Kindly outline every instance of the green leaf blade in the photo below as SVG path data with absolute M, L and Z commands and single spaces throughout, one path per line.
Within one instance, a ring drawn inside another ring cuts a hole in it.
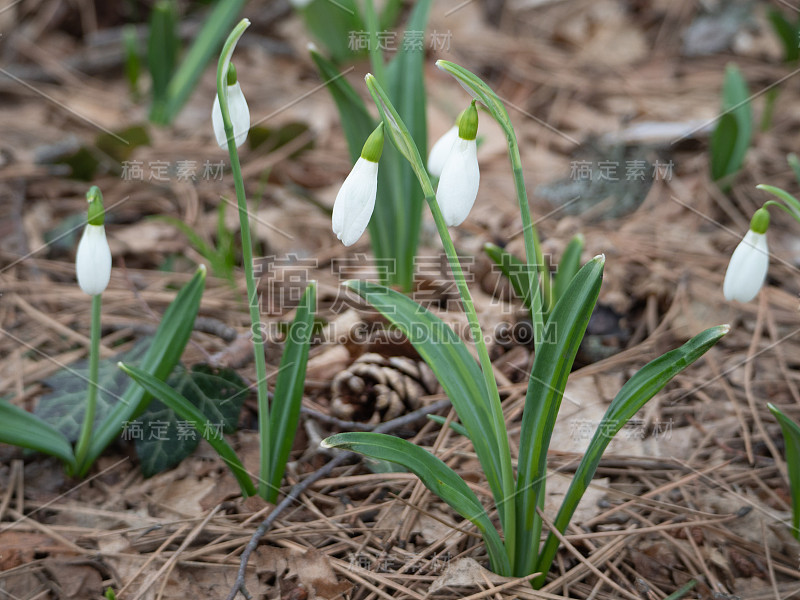
M 71 444 L 63 434 L 43 420 L 5 400 L 0 400 L 0 442 L 32 450 L 53 456 L 60 460 L 71 470 L 75 470 L 76 464 Z
M 204 426 L 206 418 L 201 411 L 167 384 L 141 369 L 120 363 L 119 368 L 125 372 L 133 381 L 149 393 L 157 397 L 183 419 L 189 422 L 215 450 L 230 469 L 240 485 L 244 497 L 255 495 L 256 491 L 251 479 L 233 450 L 222 437 L 210 434 Z
M 272 463 L 269 467 L 269 472 L 261 474 L 262 478 L 267 477 L 269 482 L 268 501 L 275 502 L 279 491 L 285 468 L 294 440 L 298 425 L 304 387 L 306 369 L 313 326 L 316 301 L 316 282 L 311 282 L 306 289 L 288 332 L 288 337 L 281 360 L 270 412 L 270 440 L 273 445 L 270 455 Z
M 192 365 L 191 370 L 178 369 L 168 379 L 167 384 L 185 398 L 205 416 L 205 426 L 216 435 L 235 432 L 239 416 L 248 389 L 243 381 L 232 369 L 216 369 L 204 364 Z M 159 400 L 153 400 L 137 419 L 141 426 L 140 434 L 134 439 L 141 470 L 145 477 L 149 477 L 175 466 L 192 453 L 200 441 L 197 431 L 174 411 Z
M 793 535 L 800 541 L 800 426 L 772 404 L 768 402 L 767 406 L 780 425 L 785 442 L 786 460 L 792 500 L 792 519 Z
M 682 346 L 655 359 L 644 366 L 629 380 L 623 386 L 611 403 L 593 437 L 570 485 L 554 522 L 554 527 L 563 532 L 566 528 L 583 495 L 595 473 L 603 453 L 611 440 L 640 409 L 674 377 L 697 360 L 723 337 L 729 330 L 727 324 L 707 329 L 694 337 Z M 542 583 L 558 548 L 558 540 L 551 532 L 543 548 L 537 567 L 544 575 L 535 581 Z
M 556 338 L 543 341 L 535 357 L 529 381 L 521 427 L 516 503 L 518 523 L 515 574 L 522 575 L 534 572 L 541 521 L 535 510 L 544 490 L 547 452 L 566 384 L 576 355 L 595 305 L 602 281 L 604 257 L 600 256 L 589 261 L 573 278 L 564 296 L 555 306 L 546 324 Z M 543 340 L 549 332 L 542 332 Z
M 383 286 L 364 281 L 350 281 L 346 285 L 361 296 L 404 333 L 425 362 L 430 366 L 452 403 L 474 446 L 500 512 L 504 511 L 500 453 L 492 428 L 492 421 L 482 373 L 477 362 L 468 351 L 465 344 L 446 323 L 406 296 Z
M 191 334 L 195 318 L 198 312 L 205 284 L 206 270 L 202 264 L 193 277 L 180 291 L 164 313 L 154 338 L 141 363 L 141 370 L 161 380 L 166 379 L 178 362 Z M 86 462 L 79 466 L 79 475 L 84 476 L 92 464 L 131 418 L 145 409 L 151 398 L 142 387 L 131 382 L 119 402 L 112 410 L 107 417 L 94 431 Z
M 580 261 L 584 246 L 584 237 L 580 234 L 576 234 L 569 242 L 560 260 L 554 280 L 554 297 L 553 301 L 556 302 L 566 294 L 566 291 L 570 283 L 580 268 Z
M 461 477 L 442 461 L 425 450 L 406 440 L 384 434 L 376 433 L 357 432 L 337 434 L 321 442 L 324 447 L 344 449 L 363 454 L 369 457 L 396 463 L 401 465 L 418 476 L 425 486 L 481 531 L 487 546 L 493 569 L 497 573 L 506 576 L 510 574 L 510 567 L 503 543 L 480 502 Z

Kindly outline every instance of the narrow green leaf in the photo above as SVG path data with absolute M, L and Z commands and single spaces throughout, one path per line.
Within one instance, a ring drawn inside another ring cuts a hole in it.
M 513 254 L 502 248 L 490 243 L 484 244 L 484 250 L 487 255 L 501 271 L 511 284 L 515 292 L 521 299 L 524 305 L 529 311 L 532 310 L 531 297 L 530 273 L 528 267 L 523 261 Z
M 297 10 L 302 17 L 308 30 L 326 49 L 335 62 L 339 63 L 356 58 L 363 53 L 360 34 L 364 33 L 365 27 L 354 0 L 313 0 L 305 7 Z
M 767 15 L 769 20 L 783 45 L 784 51 L 784 58 L 786 62 L 792 62 L 797 61 L 800 56 L 800 49 L 798 37 L 798 28 L 794 25 L 778 10 L 774 8 L 769 8 Z
M 128 82 L 129 90 L 134 101 L 139 98 L 139 80 L 141 69 L 141 63 L 138 38 L 136 32 L 136 26 L 129 24 L 123 27 L 122 34 L 123 51 L 124 55 L 125 74 Z
M 160 110 L 166 101 L 168 84 L 173 75 L 177 61 L 179 42 L 177 35 L 177 16 L 174 1 L 170 0 L 160 0 L 153 8 L 149 25 L 148 56 L 148 66 L 152 81 L 151 85 L 153 100 L 153 111 Z
M 79 438 L 85 414 L 89 381 L 89 360 L 81 360 L 67 366 L 41 381 L 52 390 L 41 396 L 34 410 L 35 415 L 56 429 L 69 441 L 75 443 Z M 99 362 L 97 383 L 98 387 L 93 431 L 106 420 L 129 383 L 128 378 L 116 368 L 116 364 L 120 361 L 135 364 L 140 362 L 152 341 L 152 337 L 146 337 L 137 341 L 132 348 L 109 359 L 104 359 Z
M 555 422 L 573 363 L 595 305 L 602 282 L 604 256 L 599 256 L 588 262 L 573 278 L 562 298 L 558 301 L 545 324 L 547 331 L 542 332 L 542 343 L 535 357 L 529 381 L 521 426 L 516 505 L 518 524 L 515 575 L 534 573 L 541 522 L 535 509 L 544 491 L 547 453 Z
M 674 377 L 693 363 L 719 341 L 729 330 L 729 326 L 724 325 L 707 329 L 694 337 L 682 346 L 663 355 L 644 366 L 624 385 L 611 403 L 598 427 L 576 472 L 554 522 L 554 527 L 563 533 L 595 473 L 603 453 L 611 440 L 640 409 Z M 551 533 L 545 542 L 536 568 L 544 574 L 533 583 L 543 583 L 558 547 L 558 539 Z
M 465 437 L 469 438 L 469 434 L 464 426 L 452 420 L 448 423 L 444 417 L 437 415 L 427 415 L 428 419 L 438 424 L 444 426 L 446 423 L 455 432 Z
M 791 492 L 793 519 L 792 524 L 794 536 L 800 541 L 800 426 L 772 404 L 768 403 L 768 407 L 780 424 L 785 443 L 786 460 Z
M 422 42 L 415 43 L 413 35 L 423 35 L 427 26 L 432 0 L 419 0 L 415 4 L 405 28 L 399 49 L 387 70 L 387 90 L 398 113 L 405 123 L 420 155 L 426 157 L 428 144 L 427 137 L 426 97 L 424 74 L 425 51 Z M 398 172 L 399 181 L 394 182 L 395 198 L 394 217 L 381 214 L 381 218 L 391 219 L 397 231 L 394 237 L 394 255 L 397 259 L 398 281 L 406 292 L 410 292 L 413 285 L 413 261 L 417 251 L 424 199 L 422 189 L 417 183 L 412 166 L 405 161 L 400 161 Z M 385 207 L 376 203 L 376 213 Z
M 208 15 L 198 35 L 190 47 L 183 60 L 169 82 L 166 92 L 166 100 L 163 111 L 159 114 L 151 114 L 151 120 L 156 123 L 167 124 L 172 122 L 188 99 L 212 57 L 219 53 L 223 43 L 237 19 L 246 0 L 218 0 L 213 9 Z M 212 106 L 213 96 L 208 101 L 208 106 Z
M 311 57 L 318 69 L 320 77 L 325 84 L 335 103 L 340 116 L 342 126 L 347 142 L 351 159 L 354 163 L 360 155 L 364 143 L 374 129 L 377 123 L 369 114 L 363 101 L 346 79 L 333 63 L 319 53 L 316 49 L 312 48 L 310 52 Z
M 584 246 L 584 237 L 580 234 L 576 234 L 569 242 L 558 265 L 558 269 L 554 281 L 554 302 L 556 302 L 565 295 L 567 289 L 570 283 L 580 268 L 580 261 Z
M 201 265 L 192 279 L 184 286 L 164 313 L 151 345 L 142 361 L 141 370 L 158 379 L 165 379 L 177 364 L 189 339 L 199 307 L 205 284 L 206 268 Z M 151 398 L 142 387 L 131 382 L 119 402 L 100 426 L 95 429 L 86 462 L 79 466 L 79 476 L 85 476 L 92 464 L 114 438 L 119 434 L 130 419 L 144 410 Z
M 494 572 L 504 576 L 510 576 L 510 567 L 504 545 L 481 503 L 463 480 L 441 460 L 425 450 L 406 440 L 384 434 L 364 432 L 335 434 L 322 442 L 323 447 L 344 449 L 363 454 L 369 457 L 396 463 L 401 465 L 418 476 L 426 487 L 479 529 L 485 541 Z
M 711 164 L 711 173 L 713 181 L 719 181 L 728 175 L 738 171 L 738 167 L 733 164 L 733 158 L 736 142 L 738 135 L 738 126 L 735 118 L 731 113 L 726 113 L 721 116 L 713 133 L 710 140 Z
M 179 366 L 166 382 L 168 386 L 184 397 L 205 416 L 204 426 L 215 435 L 235 432 L 242 406 L 246 397 L 247 388 L 243 380 L 231 369 L 223 368 L 217 369 L 205 364 L 195 364 L 189 371 Z M 141 470 L 145 477 L 150 477 L 177 465 L 194 451 L 200 440 L 196 430 L 182 419 L 178 414 L 159 400 L 155 398 L 135 421 L 141 428 L 134 429 L 132 423 L 127 429 L 130 438 L 134 439 Z M 115 371 L 127 378 L 115 365 Z
M 738 68 L 733 64 L 729 64 L 726 68 L 722 91 L 722 110 L 723 114 L 712 137 L 712 176 L 715 181 L 734 175 L 741 169 L 752 138 L 752 115 L 747 84 Z M 730 144 L 732 138 L 733 142 L 729 155 L 725 144 Z M 732 116 L 735 121 L 735 128 L 732 123 L 728 116 Z
M 217 436 L 215 432 L 209 431 L 205 426 L 206 416 L 186 399 L 165 383 L 144 370 L 119 363 L 118 367 L 131 377 L 135 383 L 142 387 L 150 394 L 156 396 L 165 404 L 173 410 L 183 419 L 191 424 L 215 450 L 231 470 L 240 486 L 243 496 L 248 497 L 256 494 L 256 490 L 250 477 L 233 450 L 221 436 Z
M 261 477 L 267 479 L 270 483 L 266 501 L 274 503 L 277 499 L 286 464 L 293 444 L 298 424 L 303 394 L 310 342 L 313 329 L 316 300 L 316 282 L 309 283 L 297 309 L 295 317 L 288 331 L 287 339 L 279 367 L 270 413 L 270 440 L 273 445 L 271 452 L 271 464 L 262 468 Z
M 356 161 L 360 155 L 363 145 L 378 123 L 369 114 L 364 102 L 332 62 L 323 56 L 315 49 L 311 49 L 310 54 L 337 107 L 352 163 Z M 374 214 L 368 225 L 373 251 L 378 261 L 391 258 L 392 240 L 395 234 L 391 223 Z M 379 170 L 378 197 L 376 201 L 376 210 L 384 203 L 385 194 L 392 194 L 393 185 L 390 177 L 392 156 L 388 153 L 389 147 L 385 145 Z M 387 278 L 382 277 L 385 283 L 388 283 Z
M 382 314 L 403 333 L 432 370 L 452 403 L 474 446 L 499 510 L 503 510 L 503 491 L 500 475 L 501 471 L 500 452 L 492 430 L 492 423 L 483 375 L 477 362 L 470 354 L 465 344 L 448 325 L 429 311 L 401 293 L 376 284 L 364 281 L 351 281 L 345 284 L 361 296 Z
M 800 184 L 800 160 L 795 153 L 789 153 L 787 156 L 787 161 L 792 169 L 796 179 Z
M 800 219 L 800 202 L 794 196 L 782 189 L 771 185 L 760 184 L 756 186 L 757 189 L 769 192 L 770 193 L 784 201 L 791 212 L 789 213 L 794 215 L 796 219 Z
M 56 429 L 36 416 L 4 400 L 0 400 L 0 442 L 32 450 L 53 456 L 61 460 L 70 470 L 74 470 L 76 466 L 75 459 L 72 448 L 67 438 Z

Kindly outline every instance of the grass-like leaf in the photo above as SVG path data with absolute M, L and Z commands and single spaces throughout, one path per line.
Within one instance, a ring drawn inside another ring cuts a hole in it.
M 560 260 L 554 280 L 553 293 L 554 297 L 553 302 L 556 302 L 565 295 L 570 283 L 580 268 L 580 261 L 584 246 L 584 237 L 580 234 L 576 234 L 569 242 Z
M 546 324 L 548 328 L 554 328 L 554 340 L 544 341 L 535 357 L 529 381 L 521 427 L 516 501 L 517 521 L 518 525 L 515 574 L 520 576 L 534 572 L 541 525 L 541 520 L 535 509 L 544 492 L 547 452 L 566 384 L 576 355 L 595 305 L 602 281 L 604 257 L 599 256 L 588 262 L 573 278 L 564 295 L 556 304 Z
M 372 458 L 397 463 L 417 475 L 426 487 L 479 529 L 487 546 L 493 570 L 500 575 L 506 576 L 510 575 L 510 566 L 503 542 L 480 502 L 461 477 L 441 460 L 425 450 L 406 440 L 384 434 L 364 432 L 335 434 L 322 442 L 323 447 L 344 449 L 359 453 Z
M 575 474 L 554 522 L 554 526 L 563 534 L 594 475 L 603 453 L 611 440 L 640 409 L 675 376 L 697 360 L 723 337 L 730 330 L 726 324 L 705 330 L 687 342 L 682 346 L 663 355 L 644 366 L 624 385 L 611 403 L 599 425 Z M 546 575 L 549 569 L 558 547 L 558 539 L 551 533 L 545 542 L 536 568 Z M 534 586 L 544 583 L 544 574 L 534 582 Z
M 786 62 L 796 62 L 800 56 L 800 46 L 798 43 L 798 36 L 799 30 L 797 25 L 792 23 L 786 18 L 782 12 L 774 8 L 768 9 L 768 18 L 783 45 L 784 51 L 784 58 Z
M 208 430 L 205 426 L 207 418 L 199 409 L 169 386 L 146 371 L 119 363 L 119 368 L 129 375 L 134 382 L 140 386 L 150 394 L 157 397 L 183 419 L 191 424 L 216 451 L 231 470 L 240 486 L 243 496 L 253 496 L 256 492 L 253 482 L 236 455 L 232 449 L 223 438 Z
M 314 315 L 316 303 L 316 282 L 311 282 L 307 287 L 299 305 L 294 319 L 289 329 L 276 381 L 270 413 L 270 441 L 272 448 L 270 453 L 271 461 L 269 472 L 263 471 L 261 477 L 268 480 L 269 484 L 266 498 L 268 502 L 276 502 L 285 468 L 297 430 L 303 394 L 310 341 L 314 324 Z
M 739 171 L 744 163 L 746 153 L 751 142 L 753 128 L 748 86 L 739 69 L 733 64 L 729 64 L 726 68 L 722 91 L 722 113 L 711 139 L 711 162 L 712 178 L 716 181 L 720 181 L 724 190 L 730 186 L 732 177 Z
M 449 326 L 429 311 L 404 295 L 383 286 L 364 281 L 351 281 L 346 284 L 361 296 L 403 332 L 434 373 L 451 401 L 474 446 L 499 509 L 503 510 L 503 493 L 500 475 L 501 471 L 500 452 L 492 428 L 492 421 L 482 373 L 476 360 L 471 356 L 464 343 Z
M 179 48 L 179 40 L 177 34 L 177 13 L 174 0 L 160 0 L 153 8 L 149 25 L 149 36 L 147 53 L 148 65 L 151 77 L 151 84 L 153 104 L 151 110 L 155 113 L 162 111 L 166 101 L 167 93 L 167 88 L 175 70 Z
M 189 371 L 179 367 L 167 381 L 167 385 L 183 396 L 205 416 L 204 426 L 215 435 L 235 432 L 239 415 L 246 396 L 246 387 L 242 379 L 231 369 L 216 369 L 204 364 L 196 364 Z M 143 476 L 149 477 L 175 466 L 192 453 L 199 443 L 201 437 L 178 414 L 159 400 L 154 399 L 136 420 L 142 427 L 137 431 L 129 426 L 128 433 L 133 437 Z M 114 369 L 127 380 L 126 375 L 118 369 L 115 362 Z
M 531 289 L 533 289 L 530 283 L 530 272 L 528 266 L 523 261 L 513 254 L 502 248 L 490 243 L 484 244 L 484 250 L 487 255 L 509 281 L 513 287 L 514 291 L 521 299 L 525 307 L 530 311 L 532 307 Z
M 142 360 L 141 370 L 159 379 L 165 379 L 177 364 L 189 339 L 199 307 L 205 284 L 206 269 L 202 264 L 191 280 L 183 287 L 174 300 L 165 311 L 150 347 Z M 140 414 L 146 407 L 151 398 L 142 387 L 131 382 L 124 392 L 120 401 L 112 410 L 100 426 L 95 429 L 86 459 L 83 465 L 79 465 L 79 476 L 85 476 L 91 465 L 134 415 Z
M 792 521 L 793 535 L 800 541 L 800 426 L 772 404 L 768 403 L 768 407 L 780 424 L 785 443 L 786 459 L 791 492 L 793 517 Z
M 76 468 L 75 458 L 70 442 L 63 434 L 43 420 L 5 400 L 0 400 L 0 442 L 44 453 L 58 458 L 72 471 Z
M 172 122 L 188 99 L 212 56 L 218 53 L 244 5 L 244 0 L 218 0 L 214 7 L 207 16 L 202 28 L 170 80 L 167 88 L 163 110 L 152 110 L 150 117 L 154 123 L 167 124 Z M 208 100 L 209 111 L 213 101 L 213 97 Z

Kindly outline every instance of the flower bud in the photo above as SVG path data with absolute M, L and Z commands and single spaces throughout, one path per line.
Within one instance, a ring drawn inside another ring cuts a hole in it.
M 769 224 L 769 215 L 768 210 L 762 207 L 755 212 L 751 221 L 750 229 L 734 251 L 724 278 L 723 291 L 726 300 L 737 300 L 741 302 L 749 302 L 756 296 L 763 285 L 767 275 L 769 260 L 769 253 L 766 234 Z
M 382 153 L 383 141 L 383 124 L 381 122 L 369 137 L 363 147 L 361 155 L 343 184 L 338 193 L 334 204 L 332 216 L 332 229 L 345 246 L 349 246 L 355 243 L 361 236 L 369 223 L 374 207 L 377 191 L 378 162 Z
M 235 67 L 231 62 L 228 68 L 226 84 L 229 115 L 233 129 L 236 146 L 240 146 L 245 142 L 250 126 L 250 115 L 248 106 L 238 81 Z M 221 110 L 219 96 L 216 95 L 212 109 L 212 124 L 217 142 L 221 149 L 227 150 L 228 146 Z
M 469 108 L 459 117 L 458 135 L 443 167 L 436 194 L 436 198 L 447 226 L 457 226 L 466 219 L 476 199 L 480 181 L 480 175 L 477 158 L 477 148 L 476 141 L 478 121 L 474 100 Z
M 105 290 L 110 280 L 111 266 L 111 255 L 104 228 L 104 211 L 101 191 L 94 185 L 87 194 L 87 201 L 89 202 L 88 221 L 78 246 L 76 257 L 76 272 L 78 283 L 83 292 L 91 296 L 100 294 Z

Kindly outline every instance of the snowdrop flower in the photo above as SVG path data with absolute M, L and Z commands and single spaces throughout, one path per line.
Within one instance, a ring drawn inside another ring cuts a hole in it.
M 227 92 L 229 113 L 234 135 L 236 146 L 240 146 L 245 142 L 250 126 L 250 115 L 248 106 L 238 81 L 235 66 L 231 63 L 228 68 L 227 81 Z M 217 142 L 221 149 L 228 150 L 227 137 L 225 133 L 219 98 L 216 94 L 212 110 L 212 124 Z
M 444 164 L 437 189 L 436 198 L 447 226 L 456 226 L 462 223 L 468 215 L 476 199 L 480 180 L 480 176 L 477 159 L 476 139 L 478 123 L 477 111 L 474 100 L 469 108 L 463 112 L 459 118 L 458 135 Z
M 748 302 L 756 296 L 761 288 L 766 278 L 769 260 L 768 247 L 766 235 L 769 224 L 769 214 L 766 208 L 762 207 L 755 212 L 751 220 L 750 229 L 733 253 L 724 279 L 723 292 L 726 300 L 737 300 L 741 302 Z
M 384 136 L 382 121 L 369 137 L 364 145 L 360 156 L 339 191 L 334 204 L 332 216 L 332 227 L 333 231 L 346 247 L 355 243 L 361 236 L 369 223 L 374 207 L 377 190 L 378 162 L 382 152 Z
M 78 283 L 83 292 L 92 296 L 100 294 L 105 290 L 110 280 L 111 266 L 111 253 L 106 238 L 104 226 L 104 211 L 101 191 L 94 185 L 87 194 L 87 199 L 89 203 L 88 216 L 88 223 L 85 228 L 76 253 L 76 271 Z
M 445 163 L 454 145 L 458 138 L 458 125 L 454 125 L 442 136 L 441 136 L 433 146 L 428 157 L 427 167 L 430 174 L 436 177 L 441 177 L 442 171 Z

